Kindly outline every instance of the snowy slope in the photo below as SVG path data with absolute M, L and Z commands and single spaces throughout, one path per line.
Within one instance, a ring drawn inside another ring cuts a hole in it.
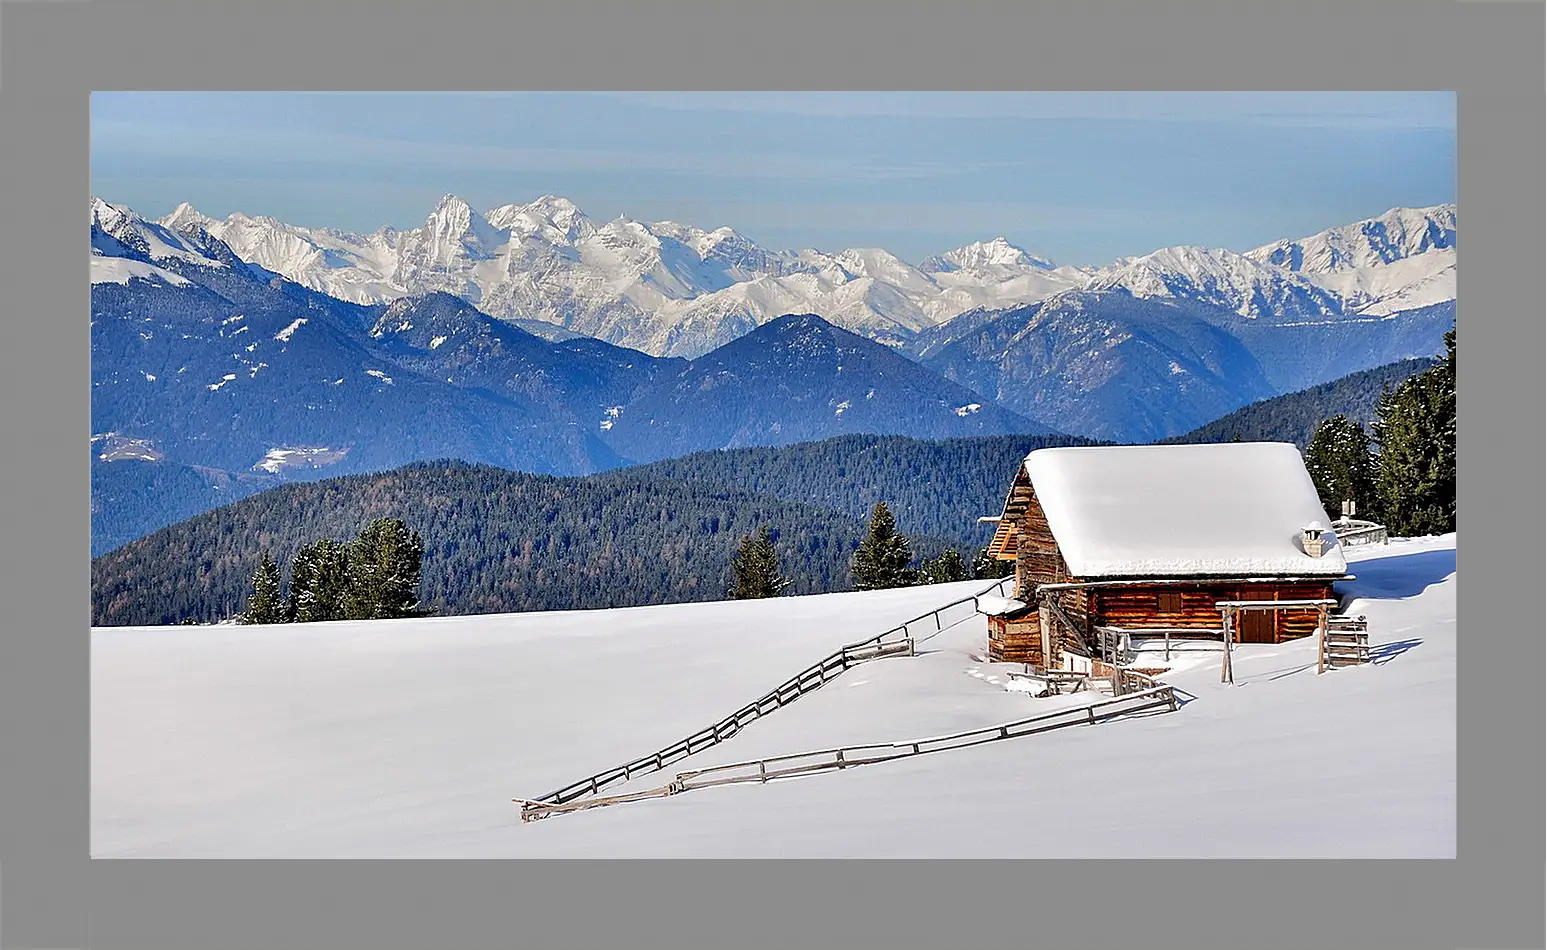
M 190 286 L 191 282 L 177 274 L 151 264 L 127 258 L 111 257 L 93 255 L 91 259 L 91 284 L 105 283 L 128 284 L 130 280 L 136 279 L 182 287 Z
M 1312 642 L 1237 648 L 1235 687 L 1219 685 L 1217 648 L 1194 643 L 1167 678 L 1194 697 L 1176 714 L 1110 723 L 767 785 L 712 789 L 521 824 L 510 798 L 536 795 L 681 738 L 722 716 L 833 649 L 983 586 L 983 582 L 871 593 L 599 611 L 277 627 L 113 628 L 92 631 L 92 856 L 357 857 L 685 856 L 1026 857 L 1186 856 L 1449 857 L 1455 856 L 1455 535 L 1355 551 L 1352 612 L 1367 614 L 1378 664 L 1316 676 Z M 719 746 L 685 761 L 684 768 L 860 741 L 914 738 L 998 723 L 1087 698 L 1036 699 L 1006 688 L 1005 667 L 982 664 L 983 622 L 975 618 L 924 643 L 922 656 L 866 663 Z
M 1274 242 L 1246 253 L 1249 258 L 1293 271 L 1342 297 L 1348 310 L 1379 316 L 1456 299 L 1455 277 L 1457 224 L 1455 204 L 1420 208 L 1394 208 L 1377 217 L 1334 228 L 1300 240 Z
M 1084 289 L 1095 291 L 1123 288 L 1137 297 L 1179 298 L 1211 304 L 1249 319 L 1311 319 L 1338 315 L 1344 310 L 1338 297 L 1297 274 L 1227 250 L 1183 246 L 1166 248 L 1097 272 Z
M 116 257 L 137 256 L 153 261 L 178 261 L 202 267 L 220 268 L 228 265 L 205 256 L 194 242 L 158 223 L 146 220 L 130 209 L 92 196 L 90 203 L 90 220 L 95 242 L 106 243 L 105 247 L 93 246 L 94 256 L 104 255 Z

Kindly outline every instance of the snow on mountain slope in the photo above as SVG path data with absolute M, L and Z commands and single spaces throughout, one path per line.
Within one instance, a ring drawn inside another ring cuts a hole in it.
M 192 283 L 181 276 L 154 265 L 131 259 L 93 255 L 91 259 L 91 284 L 106 283 L 127 284 L 132 278 L 166 283 L 175 286 L 188 286 Z
M 1053 265 L 1000 237 L 951 250 L 913 266 L 881 248 L 853 248 L 836 252 L 767 250 L 726 226 L 711 231 L 669 220 L 649 224 L 622 217 L 597 225 L 568 199 L 547 194 L 527 204 L 505 204 L 480 215 L 462 198 L 447 194 L 421 227 L 400 231 L 384 228 L 365 236 L 237 214 L 219 222 L 184 204 L 159 222 L 167 236 L 201 228 L 230 245 L 238 256 L 313 289 L 355 303 L 383 302 L 434 291 L 454 293 L 501 320 L 542 322 L 656 355 L 697 357 L 780 315 L 812 312 L 850 330 L 894 346 L 974 309 L 1011 309 L 1066 291 L 1124 289 L 1136 296 L 1190 299 L 1260 323 L 1338 319 L 1355 311 L 1378 317 L 1455 299 L 1455 206 L 1399 210 L 1297 241 L 1281 241 L 1246 253 L 1174 246 L 1099 269 Z
M 1169 679 L 1192 697 L 1177 713 L 1083 727 L 805 778 L 701 791 L 521 824 L 511 798 L 537 795 L 682 738 L 727 714 L 832 650 L 986 586 L 984 581 L 876 592 L 611 610 L 263 627 L 101 628 L 92 631 L 92 853 L 93 857 L 1450 857 L 1456 854 L 1456 537 L 1451 534 L 1352 551 L 1351 612 L 1367 614 L 1376 664 L 1316 675 L 1313 641 L 1237 647 L 1234 687 L 1219 684 L 1217 646 L 1194 642 L 1172 659 Z M 685 760 L 680 768 L 870 741 L 918 738 L 1004 722 L 1093 696 L 1040 700 L 1007 688 L 1006 666 L 981 662 L 984 622 L 976 616 L 925 643 L 922 655 L 864 663 L 721 745 Z
M 1336 316 L 1344 311 L 1338 297 L 1301 276 L 1227 250 L 1182 246 L 1165 248 L 1096 273 L 1084 289 L 1094 291 L 1122 288 L 1141 298 L 1160 297 L 1182 298 L 1215 305 L 1247 319 L 1284 319 Z
M 1051 261 L 1032 255 L 1001 236 L 987 242 L 977 242 L 928 258 L 920 265 L 919 270 L 926 273 L 967 273 L 1002 280 L 1024 273 L 1028 270 L 1051 270 L 1055 268 Z
M 1279 241 L 1247 252 L 1253 259 L 1309 274 L 1328 273 L 1381 266 L 1436 250 L 1455 249 L 1457 233 L 1456 204 L 1419 208 L 1392 208 L 1381 216 L 1330 229 L 1297 241 Z
M 153 261 L 179 260 L 203 267 L 220 268 L 228 265 L 203 255 L 197 246 L 185 237 L 175 233 L 157 223 L 146 220 L 128 208 L 112 204 L 94 196 L 90 200 L 90 221 L 94 234 L 104 235 L 118 243 L 119 247 L 96 247 L 97 251 L 108 256 L 124 256 L 116 252 L 125 250 Z
M 406 290 L 393 279 L 397 256 L 396 232 L 384 229 L 366 237 L 328 229 L 310 229 L 289 225 L 270 217 L 252 217 L 237 213 L 220 222 L 201 215 L 184 214 L 180 219 L 176 212 L 161 221 L 199 224 L 212 235 L 226 242 L 242 259 L 282 275 L 306 287 L 352 303 L 370 303 L 406 295 Z
M 1456 204 L 1447 204 L 1424 208 L 1397 208 L 1370 219 L 1326 230 L 1305 239 L 1275 242 L 1247 252 L 1248 257 L 1298 273 L 1343 297 L 1348 310 L 1374 315 L 1383 315 L 1455 299 L 1455 272 L 1457 231 Z
M 230 245 L 238 256 L 310 288 L 353 303 L 388 302 L 404 296 L 438 291 L 454 293 L 502 320 L 539 320 L 657 355 L 698 356 L 773 318 L 794 312 L 815 312 L 853 331 L 893 342 L 973 307 L 1024 304 L 1085 281 L 1088 271 L 1056 267 L 1000 239 L 961 248 L 933 259 L 929 269 L 916 268 L 882 249 L 862 248 L 836 252 L 767 250 L 726 226 L 710 231 L 670 221 L 647 224 L 622 217 L 598 226 L 570 200 L 548 194 L 526 204 L 506 204 L 479 215 L 465 200 L 448 194 L 420 227 L 399 232 L 386 227 L 368 236 L 295 226 L 270 218 L 234 214 L 220 222 L 184 204 L 159 222 L 166 229 L 201 228 Z

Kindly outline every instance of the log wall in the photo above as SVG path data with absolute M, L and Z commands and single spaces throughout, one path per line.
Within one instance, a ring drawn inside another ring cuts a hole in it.
M 993 662 L 1029 663 L 1039 667 L 1043 662 L 1043 650 L 1039 617 L 1034 609 L 1012 618 L 998 617 L 988 617 L 988 660 Z
M 1012 491 L 1012 504 L 1025 507 L 1017 519 L 1015 535 L 1017 564 L 1017 598 L 1029 603 L 1029 598 L 1037 585 L 1069 580 L 1067 567 L 1049 526 L 1044 512 L 1029 481 L 1023 482 L 1018 481 Z
M 1331 581 L 1290 581 L 1286 582 L 1243 584 L 1232 582 L 1102 588 L 1091 588 L 1093 622 L 1099 625 L 1132 628 L 1220 629 L 1221 617 L 1214 603 L 1224 600 L 1289 600 L 1330 598 L 1333 594 Z M 1316 610 L 1275 610 L 1260 620 L 1261 628 L 1243 632 L 1241 641 L 1274 643 L 1314 634 L 1317 622 Z M 1180 609 L 1163 609 L 1162 594 L 1179 594 Z
M 1159 628 L 1219 631 L 1222 616 L 1214 603 L 1224 600 L 1272 600 L 1332 598 L 1331 581 L 1292 581 L 1249 584 L 1227 581 L 1092 588 L 1049 592 L 1088 643 L 1094 642 L 1093 627 Z M 989 618 L 988 656 L 991 661 L 1029 663 L 1039 668 L 1050 659 L 1053 667 L 1062 666 L 1063 643 L 1070 635 L 1055 618 L 1045 628 L 1036 608 L 1035 589 L 1040 585 L 1094 579 L 1069 577 L 1068 568 L 1030 482 L 1021 469 L 1011 490 L 1003 516 L 1012 524 L 1004 539 L 1015 550 L 997 553 L 1015 559 L 1015 596 L 1032 607 L 1014 618 Z M 1254 613 L 1240 629 L 1240 642 L 1276 643 L 1316 633 L 1317 613 L 1313 610 Z M 1044 653 L 1044 634 L 1050 648 Z

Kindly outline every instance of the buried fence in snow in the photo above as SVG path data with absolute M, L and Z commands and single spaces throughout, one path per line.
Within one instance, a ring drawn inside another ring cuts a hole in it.
M 1143 690 L 1089 704 L 953 734 L 896 742 L 864 744 L 782 755 L 679 772 L 671 783 L 654 789 L 620 795 L 595 797 L 567 804 L 517 799 L 522 805 L 521 820 L 534 821 L 551 815 L 603 806 L 670 796 L 691 790 L 736 784 L 765 783 L 769 781 L 827 772 L 1042 733 L 1078 725 L 1087 725 L 1152 711 L 1176 711 L 1180 702 L 1171 685 L 1161 684 Z
M 977 615 L 976 599 L 1013 582 L 1013 576 L 999 580 L 978 593 L 957 599 L 870 638 L 844 646 L 718 722 L 660 750 L 580 780 L 535 799 L 513 799 L 523 803 L 523 821 L 529 806 L 564 806 L 582 799 L 599 795 L 602 790 L 660 770 L 677 761 L 729 739 L 751 721 L 767 715 L 828 682 L 855 664 L 878 658 L 915 654 L 917 644 L 952 626 Z M 660 797 L 652 793 L 637 793 L 638 797 Z M 627 801 L 636 796 L 617 796 Z

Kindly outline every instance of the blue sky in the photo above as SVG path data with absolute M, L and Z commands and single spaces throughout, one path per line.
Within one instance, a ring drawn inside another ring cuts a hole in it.
M 441 195 L 455 192 L 480 210 L 555 193 L 572 199 L 592 218 L 670 219 L 709 228 L 727 225 L 770 248 L 882 246 L 909 260 L 998 235 L 1060 263 L 1097 264 L 1179 243 L 1243 249 L 1375 215 L 1395 206 L 1422 206 L 1455 201 L 1456 113 L 1453 93 L 168 93 L 112 92 L 92 94 L 92 192 L 157 217 L 184 200 L 219 218 L 235 211 L 355 231 L 419 226 Z

